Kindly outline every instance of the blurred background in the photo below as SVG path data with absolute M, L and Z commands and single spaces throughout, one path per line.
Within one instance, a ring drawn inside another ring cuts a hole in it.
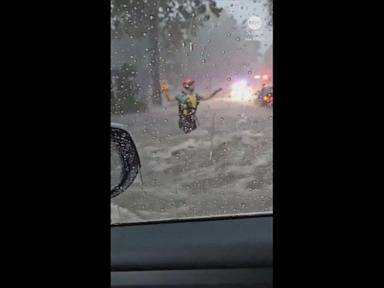
M 272 109 L 257 104 L 256 93 L 264 83 L 268 88 L 273 85 L 272 0 L 111 0 L 111 120 L 126 125 L 136 142 L 143 164 L 143 183 L 136 182 L 124 193 L 112 200 L 112 222 L 124 222 L 157 219 L 191 217 L 272 211 Z M 168 83 L 173 97 L 182 91 L 182 81 L 187 77 L 195 79 L 196 93 L 207 96 L 219 87 L 224 89 L 216 97 L 200 104 L 197 115 L 199 120 L 198 129 L 187 135 L 181 132 L 177 125 L 177 104 L 169 102 L 161 95 L 160 82 L 164 80 Z

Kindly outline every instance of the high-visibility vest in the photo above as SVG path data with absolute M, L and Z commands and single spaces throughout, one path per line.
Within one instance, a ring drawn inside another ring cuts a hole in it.
M 186 99 L 185 103 L 180 104 L 179 108 L 181 115 L 186 116 L 191 115 L 195 113 L 199 102 L 197 95 L 195 93 L 186 96 Z

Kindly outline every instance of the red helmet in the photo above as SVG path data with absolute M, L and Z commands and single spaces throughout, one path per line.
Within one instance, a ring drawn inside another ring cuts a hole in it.
M 188 88 L 193 85 L 195 81 L 191 79 L 187 79 L 182 82 L 184 83 L 182 83 L 184 88 Z

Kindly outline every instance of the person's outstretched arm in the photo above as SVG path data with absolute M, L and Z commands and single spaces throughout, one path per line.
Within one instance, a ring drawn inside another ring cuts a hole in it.
M 204 97 L 200 96 L 200 99 L 204 101 L 204 100 L 208 100 L 215 96 L 215 95 L 224 89 L 220 88 L 216 90 L 212 93 L 212 94 L 206 97 Z
M 161 87 L 161 91 L 163 95 L 164 95 L 167 100 L 171 102 L 172 101 L 176 101 L 176 97 L 171 97 L 169 92 L 169 88 L 168 85 L 164 84 Z

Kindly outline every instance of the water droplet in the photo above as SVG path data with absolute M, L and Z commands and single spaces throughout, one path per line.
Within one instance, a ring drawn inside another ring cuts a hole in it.
M 246 207 L 246 203 L 242 202 L 241 204 L 241 208 L 244 209 Z
M 248 71 L 248 74 L 251 75 L 252 73 L 252 71 Z
M 240 37 L 236 37 L 235 39 L 236 41 L 240 41 Z
M 222 52 L 222 54 L 225 54 L 226 53 L 224 49 Z
M 231 77 L 229 77 L 228 76 L 227 81 L 231 81 Z

